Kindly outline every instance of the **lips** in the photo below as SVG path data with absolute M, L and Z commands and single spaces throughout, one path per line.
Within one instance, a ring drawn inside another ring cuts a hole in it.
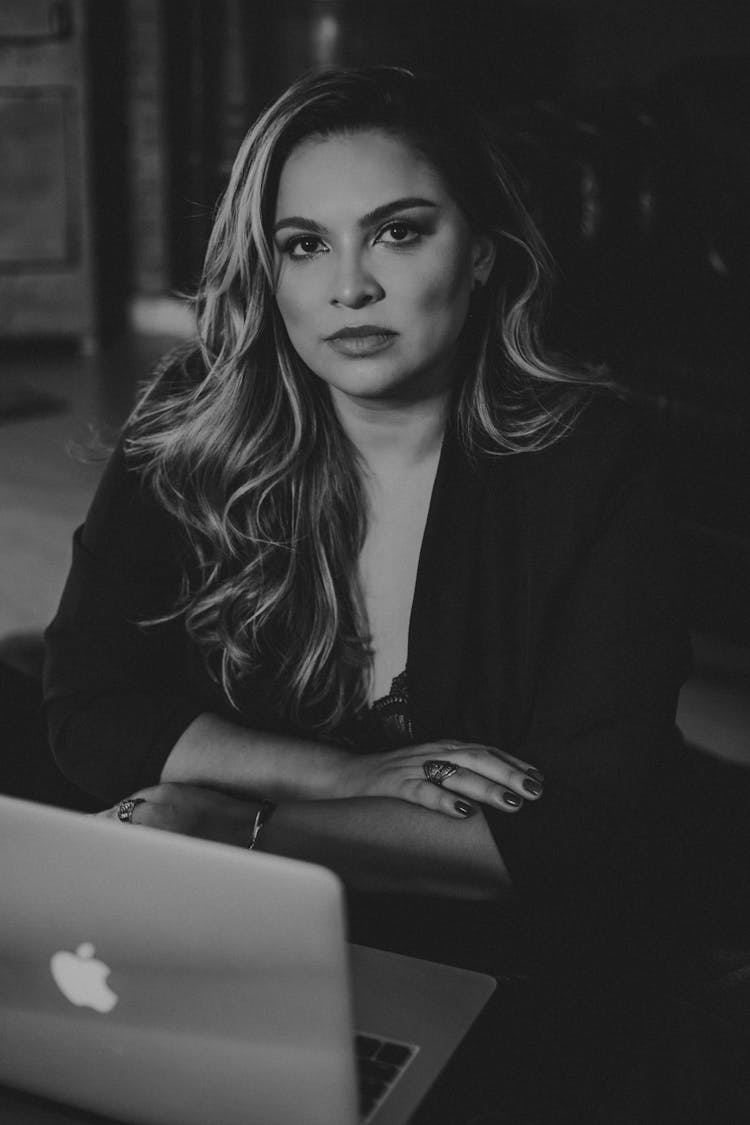
M 325 339 L 329 341 L 354 339 L 377 338 L 390 337 L 396 335 L 393 331 L 378 325 L 362 325 L 354 327 L 345 327 Z
M 391 347 L 398 334 L 381 326 L 373 325 L 361 325 L 341 329 L 326 340 L 329 346 L 341 355 L 353 358 L 360 358 L 374 355 Z

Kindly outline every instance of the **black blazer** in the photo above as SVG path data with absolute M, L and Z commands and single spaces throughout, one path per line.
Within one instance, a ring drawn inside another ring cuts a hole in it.
M 684 763 L 674 724 L 677 695 L 691 665 L 678 566 L 648 443 L 631 411 L 600 393 L 572 432 L 543 452 L 468 459 L 451 430 L 445 436 L 422 547 L 409 632 L 408 675 L 417 742 L 449 737 L 479 741 L 513 751 L 545 772 L 544 798 L 511 816 L 489 810 L 486 816 L 536 934 L 547 934 L 559 949 L 580 948 L 583 933 L 595 940 L 601 923 L 659 908 L 658 886 L 676 855 L 671 791 Z M 237 719 L 191 649 L 179 624 L 140 629 L 134 622 L 169 608 L 178 588 L 181 537 L 144 490 L 117 450 L 109 464 L 84 526 L 75 534 L 73 563 L 57 614 L 47 632 L 46 705 L 53 749 L 61 770 L 82 787 L 111 801 L 157 781 L 166 756 L 186 725 L 207 708 Z M 260 680 L 243 697 L 243 720 L 251 727 L 285 729 L 285 721 L 271 712 Z

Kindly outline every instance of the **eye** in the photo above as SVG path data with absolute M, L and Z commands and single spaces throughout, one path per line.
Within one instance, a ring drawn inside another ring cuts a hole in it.
M 387 224 L 380 232 L 377 240 L 389 245 L 404 246 L 413 244 L 419 239 L 420 233 L 413 224 L 405 220 L 394 220 Z
M 303 260 L 311 258 L 320 253 L 327 252 L 322 241 L 318 236 L 309 234 L 297 236 L 289 240 L 284 247 L 284 252 L 293 260 Z

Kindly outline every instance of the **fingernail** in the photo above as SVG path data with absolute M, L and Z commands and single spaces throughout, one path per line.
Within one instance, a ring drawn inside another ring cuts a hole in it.
M 503 794 L 503 800 L 508 806 L 516 807 L 520 806 L 522 802 L 522 798 L 513 792 L 507 792 Z
M 534 796 L 539 796 L 542 792 L 543 786 L 537 781 L 526 778 L 523 782 L 523 788 L 529 793 Z
M 459 800 L 455 802 L 454 807 L 462 816 L 470 816 L 475 812 L 475 808 L 471 805 Z
M 540 783 L 544 781 L 544 775 L 538 770 L 534 768 L 527 769 L 528 776 L 534 779 Z

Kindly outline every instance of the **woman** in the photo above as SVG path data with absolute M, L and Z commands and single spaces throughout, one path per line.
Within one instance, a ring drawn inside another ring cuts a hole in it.
M 112 803 L 111 817 L 321 862 L 337 871 L 351 891 L 448 903 L 459 920 L 443 955 L 476 964 L 479 947 L 495 968 L 499 950 L 482 926 L 473 952 L 466 918 L 493 919 L 515 899 L 535 953 L 557 964 L 590 966 L 593 957 L 641 940 L 644 914 L 652 931 L 665 857 L 664 810 L 680 759 L 673 714 L 689 661 L 665 525 L 648 454 L 628 413 L 609 399 L 596 374 L 548 356 L 539 338 L 549 270 L 546 254 L 501 156 L 473 117 L 437 84 L 392 67 L 305 76 L 264 113 L 243 142 L 215 222 L 198 295 L 196 345 L 164 365 L 138 402 L 76 543 L 74 561 L 58 614 L 47 632 L 46 704 L 55 756 L 69 778 Z M 422 926 L 423 950 L 434 952 L 435 925 Z

